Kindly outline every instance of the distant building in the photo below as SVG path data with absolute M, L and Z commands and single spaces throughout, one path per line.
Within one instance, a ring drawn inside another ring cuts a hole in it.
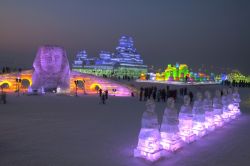
M 93 74 L 98 76 L 102 76 L 105 75 L 109 77 L 114 76 L 118 77 L 119 75 L 120 77 L 127 76 L 137 78 L 143 73 L 147 73 L 147 65 L 144 65 L 140 55 L 139 55 L 134 47 L 134 43 L 132 37 L 124 36 L 122 36 L 119 41 L 119 44 L 114 53 L 112 53 L 105 51 L 101 51 L 99 55 L 99 57 L 95 57 L 89 58 L 85 50 L 81 51 L 77 54 L 75 59 L 72 65 L 72 67 L 74 71 L 78 71 L 84 73 Z
M 140 79 L 141 80 L 146 80 L 165 81 L 175 81 L 186 82 L 184 81 L 193 82 L 199 82 L 216 81 L 218 82 L 224 79 L 222 75 L 216 75 L 213 73 L 208 74 L 199 72 L 197 73 L 190 71 L 187 64 L 182 64 L 176 63 L 176 65 L 168 64 L 168 65 L 164 72 L 150 73 L 145 74 L 141 74 Z

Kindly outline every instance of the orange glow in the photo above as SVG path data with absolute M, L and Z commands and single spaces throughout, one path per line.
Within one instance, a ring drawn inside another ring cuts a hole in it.
M 145 74 L 142 73 L 140 76 L 141 81 L 142 80 L 146 80 L 146 78 Z
M 75 93 L 76 87 L 75 82 L 73 81 L 77 80 L 81 82 L 82 86 L 79 85 L 77 89 L 79 94 L 83 94 L 84 92 L 88 94 L 92 94 L 96 93 L 96 91 L 95 87 L 97 86 L 104 90 L 108 90 L 111 94 L 113 89 L 117 90 L 115 94 L 119 96 L 130 96 L 132 91 L 136 92 L 136 89 L 133 88 L 126 85 L 121 85 L 121 83 L 120 83 L 99 77 L 94 76 L 86 74 L 84 74 L 76 72 L 71 72 L 70 83 L 70 93 Z M 21 79 L 22 80 L 27 80 L 29 83 L 29 85 L 32 85 L 32 78 L 33 70 L 26 70 L 28 71 L 24 71 L 20 74 L 21 73 L 15 73 L 1 74 L 0 77 L 0 85 L 6 83 L 10 86 L 7 88 L 6 86 L 3 90 L 6 92 L 10 93 L 14 92 L 18 89 L 18 85 L 21 92 L 27 92 L 28 88 L 26 84 L 26 86 L 24 86 L 24 82 L 19 83 L 19 85 L 17 84 L 16 79 L 17 77 Z
M 6 80 L 0 82 L 0 86 L 1 86 L 6 83 L 7 84 L 8 84 L 10 88 L 12 85 L 12 83 L 10 81 Z
M 158 73 L 156 73 L 156 80 L 159 81 L 163 81 L 164 79 L 164 74 Z

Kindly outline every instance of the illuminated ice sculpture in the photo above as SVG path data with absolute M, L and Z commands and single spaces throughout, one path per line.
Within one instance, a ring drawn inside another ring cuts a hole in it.
M 241 114 L 240 110 L 239 106 L 240 108 L 240 103 L 241 101 L 240 96 L 238 90 L 238 88 L 236 87 L 234 88 L 233 97 L 233 101 L 234 109 L 236 116 L 240 115 Z
M 34 71 L 33 75 L 32 76 L 32 89 L 35 90 L 40 90 L 43 86 L 45 91 L 49 91 L 56 90 L 59 86 L 59 88 L 64 90 L 68 90 L 70 85 L 70 72 L 69 63 L 67 57 L 66 52 L 62 47 L 54 46 L 43 46 L 38 49 L 36 56 L 36 57 L 33 63 Z
M 205 135 L 206 134 L 205 121 L 205 112 L 203 108 L 203 106 L 202 93 L 198 92 L 197 92 L 196 96 L 196 100 L 194 102 L 193 109 L 192 113 L 193 111 L 193 131 L 196 135 L 197 136 L 201 137 Z
M 229 122 L 230 120 L 229 111 L 229 107 L 228 109 L 229 104 L 227 96 L 227 89 L 224 88 L 223 91 L 222 99 L 223 111 L 222 117 L 223 117 L 224 122 Z
M 159 125 L 157 115 L 155 112 L 155 104 L 153 100 L 148 100 L 146 104 L 146 110 L 143 114 L 141 124 L 141 129 L 139 135 L 137 148 L 135 149 L 134 150 L 134 157 L 141 157 L 146 159 L 150 161 L 155 161 L 164 156 L 164 151 L 161 147 L 160 142 L 160 138 Z
M 216 126 L 215 127 L 214 120 L 213 104 L 213 100 L 211 98 L 211 93 L 209 91 L 205 91 L 205 97 L 203 101 L 203 108 L 205 112 L 205 118 L 206 122 L 205 123 L 205 127 L 208 129 L 206 130 L 212 131 L 214 130 Z
M 182 141 L 179 135 L 179 130 L 178 123 L 179 125 L 178 114 L 177 110 L 175 107 L 174 98 L 170 97 L 167 101 L 167 107 L 165 108 L 163 117 L 160 131 L 161 137 L 161 144 L 164 150 L 174 151 L 180 148 L 181 147 L 183 142 Z
M 236 117 L 235 108 L 234 110 L 235 107 L 234 106 L 233 91 L 230 87 L 228 90 L 227 101 L 228 99 L 228 105 L 229 113 L 228 111 L 229 116 L 231 119 L 235 119 Z
M 215 97 L 213 98 L 213 102 L 214 118 L 214 122 L 217 127 L 221 127 L 223 124 L 223 120 L 222 116 L 223 112 L 223 107 L 221 99 L 221 94 L 220 90 L 216 90 L 215 93 Z
M 196 136 L 193 131 L 193 120 L 192 107 L 190 105 L 190 97 L 187 95 L 185 95 L 184 98 L 184 105 L 181 106 L 181 109 L 179 115 L 179 122 L 180 136 L 182 139 L 184 141 L 188 143 L 195 141 L 196 137 Z

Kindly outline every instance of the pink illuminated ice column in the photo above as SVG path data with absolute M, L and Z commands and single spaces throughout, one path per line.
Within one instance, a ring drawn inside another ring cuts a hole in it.
M 235 119 L 236 117 L 236 113 L 234 104 L 233 91 L 230 87 L 228 90 L 227 100 L 228 100 L 229 117 L 232 119 Z
M 184 105 L 181 106 L 181 109 L 179 115 L 179 122 L 180 136 L 182 139 L 184 141 L 188 143 L 192 142 L 196 140 L 196 136 L 193 131 L 193 120 L 192 107 L 190 105 L 190 97 L 187 95 L 185 95 L 184 98 Z
M 233 101 L 234 109 L 236 116 L 240 115 L 241 114 L 240 109 L 240 101 L 241 103 L 240 95 L 238 91 L 238 88 L 236 87 L 234 88 L 233 97 Z
M 219 127 L 223 126 L 223 123 L 224 125 L 222 114 L 223 116 L 223 107 L 221 99 L 221 94 L 220 90 L 216 90 L 215 93 L 215 97 L 213 98 L 213 102 L 214 118 L 214 122 L 217 127 Z
M 223 112 L 222 117 L 224 121 L 225 122 L 229 122 L 230 121 L 229 110 L 228 106 L 229 104 L 227 96 L 227 90 L 225 89 L 223 89 L 223 94 L 221 100 L 222 98 Z
M 198 92 L 197 92 L 196 96 L 196 100 L 194 101 L 193 110 L 192 109 L 193 115 L 193 132 L 194 132 L 196 136 L 200 137 L 204 136 L 207 132 L 205 126 L 205 112 L 203 108 L 203 106 L 202 93 Z
M 153 100 L 148 100 L 146 104 L 146 110 L 143 114 L 141 124 L 141 128 L 138 139 L 138 144 L 136 149 L 134 149 L 134 157 L 140 157 L 150 161 L 155 161 L 164 156 L 164 152 L 161 147 L 160 142 L 160 138 L 159 125 L 157 115 L 155 112 L 155 104 Z
M 179 130 L 178 123 L 179 125 L 178 114 L 177 110 L 175 107 L 175 103 L 174 98 L 170 97 L 167 101 L 167 107 L 165 108 L 163 117 L 160 131 L 161 135 L 161 144 L 162 146 L 165 150 L 174 151 L 178 149 L 182 146 L 183 142 L 180 137 L 179 134 Z
M 205 97 L 203 101 L 203 108 L 205 112 L 205 120 L 206 118 L 205 127 L 206 127 L 208 131 L 213 131 L 215 128 L 216 127 L 214 121 L 213 103 L 213 100 L 211 98 L 211 93 L 208 91 L 205 92 Z

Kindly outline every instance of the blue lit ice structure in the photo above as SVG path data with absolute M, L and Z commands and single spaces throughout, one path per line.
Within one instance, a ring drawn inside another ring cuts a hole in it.
M 81 51 L 77 54 L 72 66 L 74 71 L 77 71 L 85 73 L 92 74 L 100 76 L 106 75 L 109 76 L 118 76 L 116 77 L 129 76 L 134 78 L 138 78 L 142 73 L 147 73 L 147 65 L 144 65 L 141 56 L 137 53 L 132 37 L 126 36 L 122 36 L 119 41 L 119 43 L 114 53 L 112 53 L 105 51 L 101 51 L 99 55 L 99 57 L 89 58 L 85 50 Z
M 196 136 L 193 131 L 193 122 L 192 107 L 190 105 L 190 99 L 188 95 L 187 95 L 185 96 L 184 97 L 184 104 L 181 108 L 179 115 L 179 124 L 180 136 L 184 142 L 190 143 L 196 140 Z
M 178 119 L 178 115 L 177 110 L 175 107 L 174 100 L 173 98 L 168 98 L 167 103 L 167 107 L 165 108 L 162 122 L 160 131 L 161 137 L 161 144 L 163 148 L 164 149 L 170 151 L 174 151 L 182 147 L 183 142 L 182 141 L 179 135 Z
M 76 56 L 76 57 L 72 66 L 74 68 L 82 68 L 84 64 L 83 62 L 87 59 L 87 54 L 85 50 L 81 50 L 83 51 L 79 51 L 77 55 Z
M 221 93 L 218 89 L 217 91 L 216 89 L 215 96 L 213 99 L 213 103 L 214 117 L 214 122 L 217 128 L 218 127 L 222 127 L 224 123 L 223 120 L 222 113 L 223 115 L 223 107 L 221 99 Z
M 192 113 L 193 111 L 193 131 L 196 136 L 201 137 L 205 135 L 206 134 L 205 121 L 205 112 L 203 108 L 202 94 L 199 92 L 197 92 L 196 97 L 197 98 L 194 102 L 193 108 Z
M 160 138 L 159 125 L 157 115 L 155 112 L 155 104 L 153 100 L 148 100 L 146 104 L 146 110 L 143 114 L 142 119 L 142 128 L 141 128 L 138 140 L 138 144 L 136 149 L 134 149 L 134 157 L 140 157 L 150 161 L 155 161 L 164 156 L 165 155 L 165 151 L 161 148 L 160 142 Z
M 136 52 L 136 48 L 134 46 L 134 42 L 132 38 L 133 37 L 126 36 L 122 36 L 120 40 L 119 39 L 119 44 L 117 48 L 116 46 L 116 52 L 115 54 L 117 58 L 116 60 L 121 63 L 130 64 L 141 65 L 143 64 L 143 60 L 142 60 L 140 55 Z
M 205 126 L 208 131 L 213 131 L 215 128 L 216 127 L 214 123 L 214 117 L 213 106 L 213 102 L 211 98 L 211 95 L 209 91 L 206 91 L 205 94 L 205 99 L 203 101 L 203 107 L 205 108 L 203 108 L 205 112 L 205 120 L 206 118 Z
M 223 89 L 222 101 L 223 107 L 223 112 L 222 117 L 224 122 L 229 122 L 230 120 L 229 112 L 229 108 L 228 107 L 230 103 L 228 101 L 227 94 L 227 90 L 225 89 Z

